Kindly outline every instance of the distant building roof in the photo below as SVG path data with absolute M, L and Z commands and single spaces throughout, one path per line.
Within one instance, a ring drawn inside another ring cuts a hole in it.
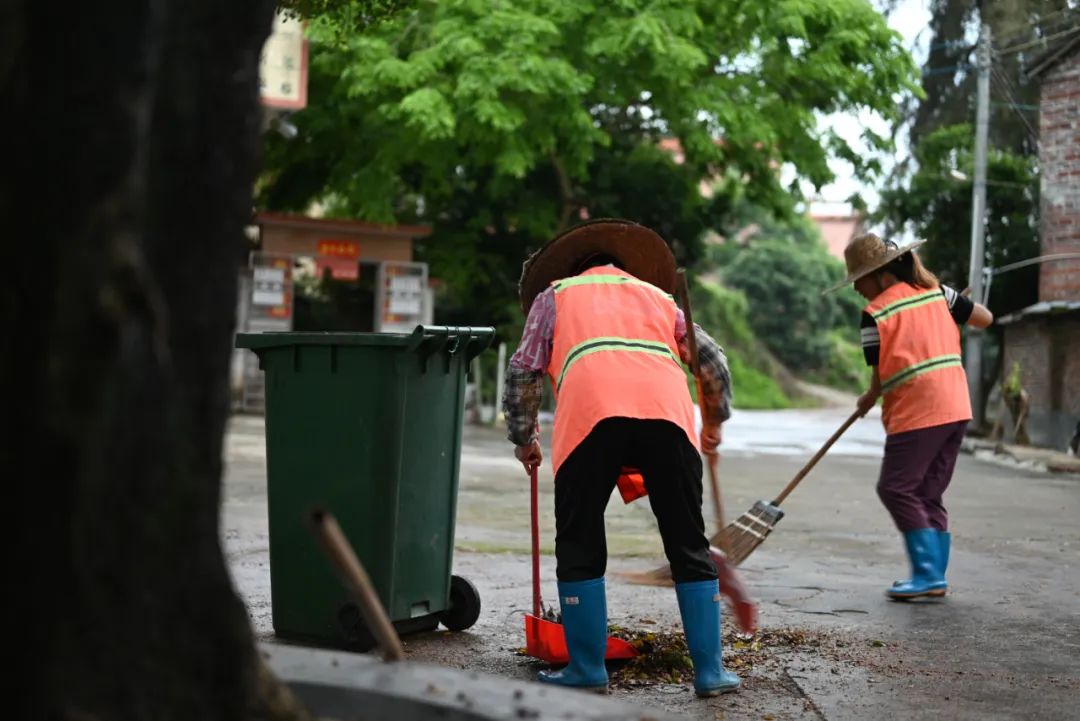
M 844 249 L 852 238 L 861 232 L 863 218 L 857 214 L 835 214 L 811 213 L 809 217 L 819 228 L 824 242 L 830 255 L 842 260 L 844 256 Z
M 1080 311 L 1080 300 L 1062 300 L 1058 301 L 1043 301 L 1022 309 L 1016 312 L 1002 317 L 996 321 L 1000 326 L 1014 323 L 1026 317 L 1067 313 L 1074 311 Z
M 356 233 L 381 236 L 402 237 L 423 237 L 431 234 L 431 227 L 426 225 L 399 225 L 383 224 L 347 219 L 320 218 L 286 213 L 263 211 L 255 214 L 255 224 L 285 227 L 313 229 L 322 231 Z
M 1033 57 L 1029 62 L 1025 63 L 1023 73 L 1026 79 L 1039 78 L 1063 60 L 1080 50 L 1080 34 L 1074 34 L 1067 38 L 1049 46 L 1046 50 Z

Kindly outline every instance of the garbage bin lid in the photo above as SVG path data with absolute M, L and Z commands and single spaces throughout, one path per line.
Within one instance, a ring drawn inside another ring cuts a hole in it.
M 279 347 L 306 346 L 371 346 L 386 347 L 391 346 L 402 347 L 408 344 L 411 334 L 344 332 L 261 332 L 257 333 L 237 333 L 235 347 L 257 350 Z

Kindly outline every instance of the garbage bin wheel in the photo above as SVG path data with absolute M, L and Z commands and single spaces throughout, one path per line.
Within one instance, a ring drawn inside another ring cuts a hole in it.
M 479 618 L 481 607 L 480 595 L 474 585 L 466 579 L 454 574 L 451 578 L 449 601 L 449 608 L 440 614 L 439 619 L 444 626 L 451 631 L 462 631 L 474 625 Z

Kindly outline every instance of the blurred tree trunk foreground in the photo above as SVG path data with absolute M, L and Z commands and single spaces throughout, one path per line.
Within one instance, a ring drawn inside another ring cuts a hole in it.
M 4 111 L 0 195 L 7 274 L 2 287 L 4 416 L 0 460 L 8 490 L 6 535 L 12 556 L 7 586 L 16 652 L 31 658 L 14 662 L 20 718 L 103 719 L 233 719 L 294 717 L 289 695 L 262 669 L 244 606 L 232 588 L 219 540 L 220 485 L 238 265 L 242 260 L 259 144 L 258 60 L 272 17 L 273 1 L 152 0 L 148 2 L 54 3 L 8 0 L 0 8 L 0 96 Z

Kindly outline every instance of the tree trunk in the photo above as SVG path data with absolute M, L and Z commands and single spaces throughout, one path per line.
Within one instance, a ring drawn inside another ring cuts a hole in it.
M 246 612 L 230 581 L 219 540 L 220 485 L 238 265 L 242 262 L 259 141 L 258 62 L 261 45 L 269 30 L 274 1 L 164 0 L 58 4 L 15 0 L 0 10 L 0 74 L 6 131 L 0 186 L 8 275 L 2 292 L 4 420 L 0 460 L 17 502 L 8 501 L 10 548 L 19 550 L 8 581 L 17 628 L 15 649 L 26 643 L 34 661 L 14 664 L 25 712 L 4 714 L 12 718 L 125 719 L 229 719 L 290 717 L 290 705 L 260 666 Z

